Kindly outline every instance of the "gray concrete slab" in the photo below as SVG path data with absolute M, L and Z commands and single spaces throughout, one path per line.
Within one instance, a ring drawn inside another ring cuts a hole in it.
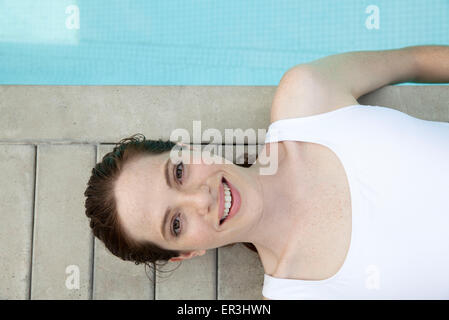
M 157 271 L 156 292 L 156 300 L 195 300 L 199 299 L 208 300 L 214 300 L 216 297 L 216 249 L 212 249 L 207 251 L 205 255 L 196 257 L 180 262 L 170 262 L 163 267 L 159 268 L 163 272 Z
M 168 139 L 175 128 L 186 128 L 193 137 L 192 120 L 201 120 L 202 131 L 208 128 L 216 128 L 224 134 L 224 128 L 240 128 L 244 129 L 252 127 L 265 128 L 269 118 L 271 102 L 276 87 L 217 86 L 36 86 L 0 86 L 0 128 L 0 141 L 21 142 L 46 142 L 50 141 L 67 142 L 88 142 L 93 144 L 118 141 L 125 136 L 140 132 L 149 137 Z M 235 117 L 236 114 L 245 114 L 244 117 Z
M 0 145 L 0 194 L 0 299 L 27 299 L 29 295 L 31 263 L 31 248 L 34 196 L 35 174 L 35 147 L 31 145 Z
M 150 281 L 147 276 L 143 265 L 136 265 L 132 262 L 122 260 L 113 255 L 107 250 L 102 242 L 95 238 L 95 248 L 93 294 L 93 299 L 123 299 L 146 300 L 154 298 L 154 283 Z M 99 145 L 97 155 L 97 162 L 100 162 L 103 156 L 108 152 L 112 151 L 114 145 Z M 153 280 L 152 273 L 150 278 Z
M 264 272 L 263 267 L 257 254 L 241 244 L 237 244 L 230 247 L 218 248 L 218 300 L 253 299 L 258 300 L 263 299 L 262 292 Z
M 360 104 L 385 106 L 393 108 L 406 113 L 414 117 L 421 119 L 433 121 L 449 121 L 449 86 L 435 86 L 387 86 L 363 96 L 358 99 Z
M 39 145 L 37 151 L 37 180 L 34 228 L 32 277 L 31 299 L 89 299 L 91 287 L 92 245 L 93 241 L 84 209 L 84 192 L 95 158 L 95 146 L 87 145 Z
M 442 121 L 449 122 L 449 86 L 435 88 L 431 88 L 431 86 L 419 86 L 415 88 L 409 87 L 403 88 L 399 93 L 402 104 L 405 108 L 406 113 L 417 118 L 433 121 Z
M 270 108 L 277 86 L 104 86 L 0 86 L 0 111 L 3 115 L 0 119 L 0 142 L 21 142 L 36 143 L 52 141 L 67 142 L 86 142 L 96 144 L 102 142 L 115 142 L 126 136 L 140 132 L 149 137 L 168 139 L 175 128 L 184 128 L 188 130 L 193 144 L 193 120 L 201 120 L 201 130 L 217 128 L 225 138 L 225 128 L 232 129 L 267 128 L 270 120 Z M 410 98 L 419 109 L 421 105 L 439 105 L 448 101 L 449 86 L 431 85 L 433 86 L 387 86 L 359 98 L 360 103 L 397 107 L 406 96 L 419 98 Z M 249 138 L 248 144 L 264 143 L 258 138 Z M 210 142 L 203 136 L 202 142 Z
M 95 239 L 94 283 L 93 290 L 93 300 L 152 300 L 154 297 L 154 284 L 147 277 L 143 264 L 137 266 L 132 262 L 124 261 L 116 257 L 109 252 L 101 241 Z M 153 279 L 153 275 L 150 273 L 151 279 Z
M 358 103 L 364 105 L 375 105 L 384 106 L 396 109 L 402 111 L 404 110 L 400 96 L 399 92 L 402 90 L 400 86 L 386 86 L 379 89 L 362 96 L 357 99 Z

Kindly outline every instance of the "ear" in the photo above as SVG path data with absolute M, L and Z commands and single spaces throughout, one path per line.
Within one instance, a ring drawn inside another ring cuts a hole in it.
M 174 257 L 169 259 L 170 262 L 182 261 L 183 260 L 190 259 L 193 257 L 197 256 L 201 256 L 205 254 L 206 250 L 196 250 L 198 251 L 193 251 L 185 253 L 181 253 L 178 257 Z

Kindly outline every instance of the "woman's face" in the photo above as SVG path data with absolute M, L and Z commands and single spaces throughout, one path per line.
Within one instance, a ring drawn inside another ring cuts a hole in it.
M 252 229 L 260 218 L 263 204 L 262 193 L 257 170 L 238 166 L 218 156 L 206 155 L 186 149 L 175 163 L 170 160 L 170 151 L 157 155 L 149 155 L 132 161 L 125 166 L 116 183 L 115 189 L 119 218 L 127 233 L 135 240 L 140 241 L 147 240 L 165 249 L 185 252 L 210 249 L 237 242 L 245 242 Z M 219 209 L 223 175 L 239 193 L 241 198 L 240 208 L 233 217 L 220 224 L 220 218 L 223 214 Z M 210 164 L 214 159 L 222 162 L 214 162 Z

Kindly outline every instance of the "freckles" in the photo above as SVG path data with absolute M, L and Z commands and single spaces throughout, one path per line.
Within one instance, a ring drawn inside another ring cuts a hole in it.
M 208 232 L 206 232 L 204 228 L 198 228 L 191 233 L 184 235 L 189 238 L 188 242 L 195 246 L 201 246 L 205 244 L 211 243 L 214 239 L 213 235 Z
M 203 242 L 205 238 L 203 234 L 198 230 L 196 230 L 196 231 L 187 235 L 192 243 L 201 243 Z

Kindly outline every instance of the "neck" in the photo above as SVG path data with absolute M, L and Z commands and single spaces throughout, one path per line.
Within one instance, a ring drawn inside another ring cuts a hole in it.
M 302 203 L 295 203 L 295 210 L 289 209 L 291 202 L 288 191 L 286 186 L 290 185 L 298 187 L 298 184 L 293 185 L 287 181 L 289 176 L 288 168 L 281 169 L 280 164 L 276 174 L 269 175 L 261 175 L 259 169 L 261 166 L 258 161 L 250 167 L 260 189 L 263 205 L 259 219 L 249 232 L 247 232 L 245 242 L 253 243 L 257 249 L 266 274 L 272 274 L 281 260 L 293 239 L 298 239 L 298 221 L 302 220 L 301 215 L 303 211 L 301 209 Z M 295 190 L 295 192 L 302 192 L 302 186 L 299 190 Z M 297 166 L 294 169 L 303 170 Z

